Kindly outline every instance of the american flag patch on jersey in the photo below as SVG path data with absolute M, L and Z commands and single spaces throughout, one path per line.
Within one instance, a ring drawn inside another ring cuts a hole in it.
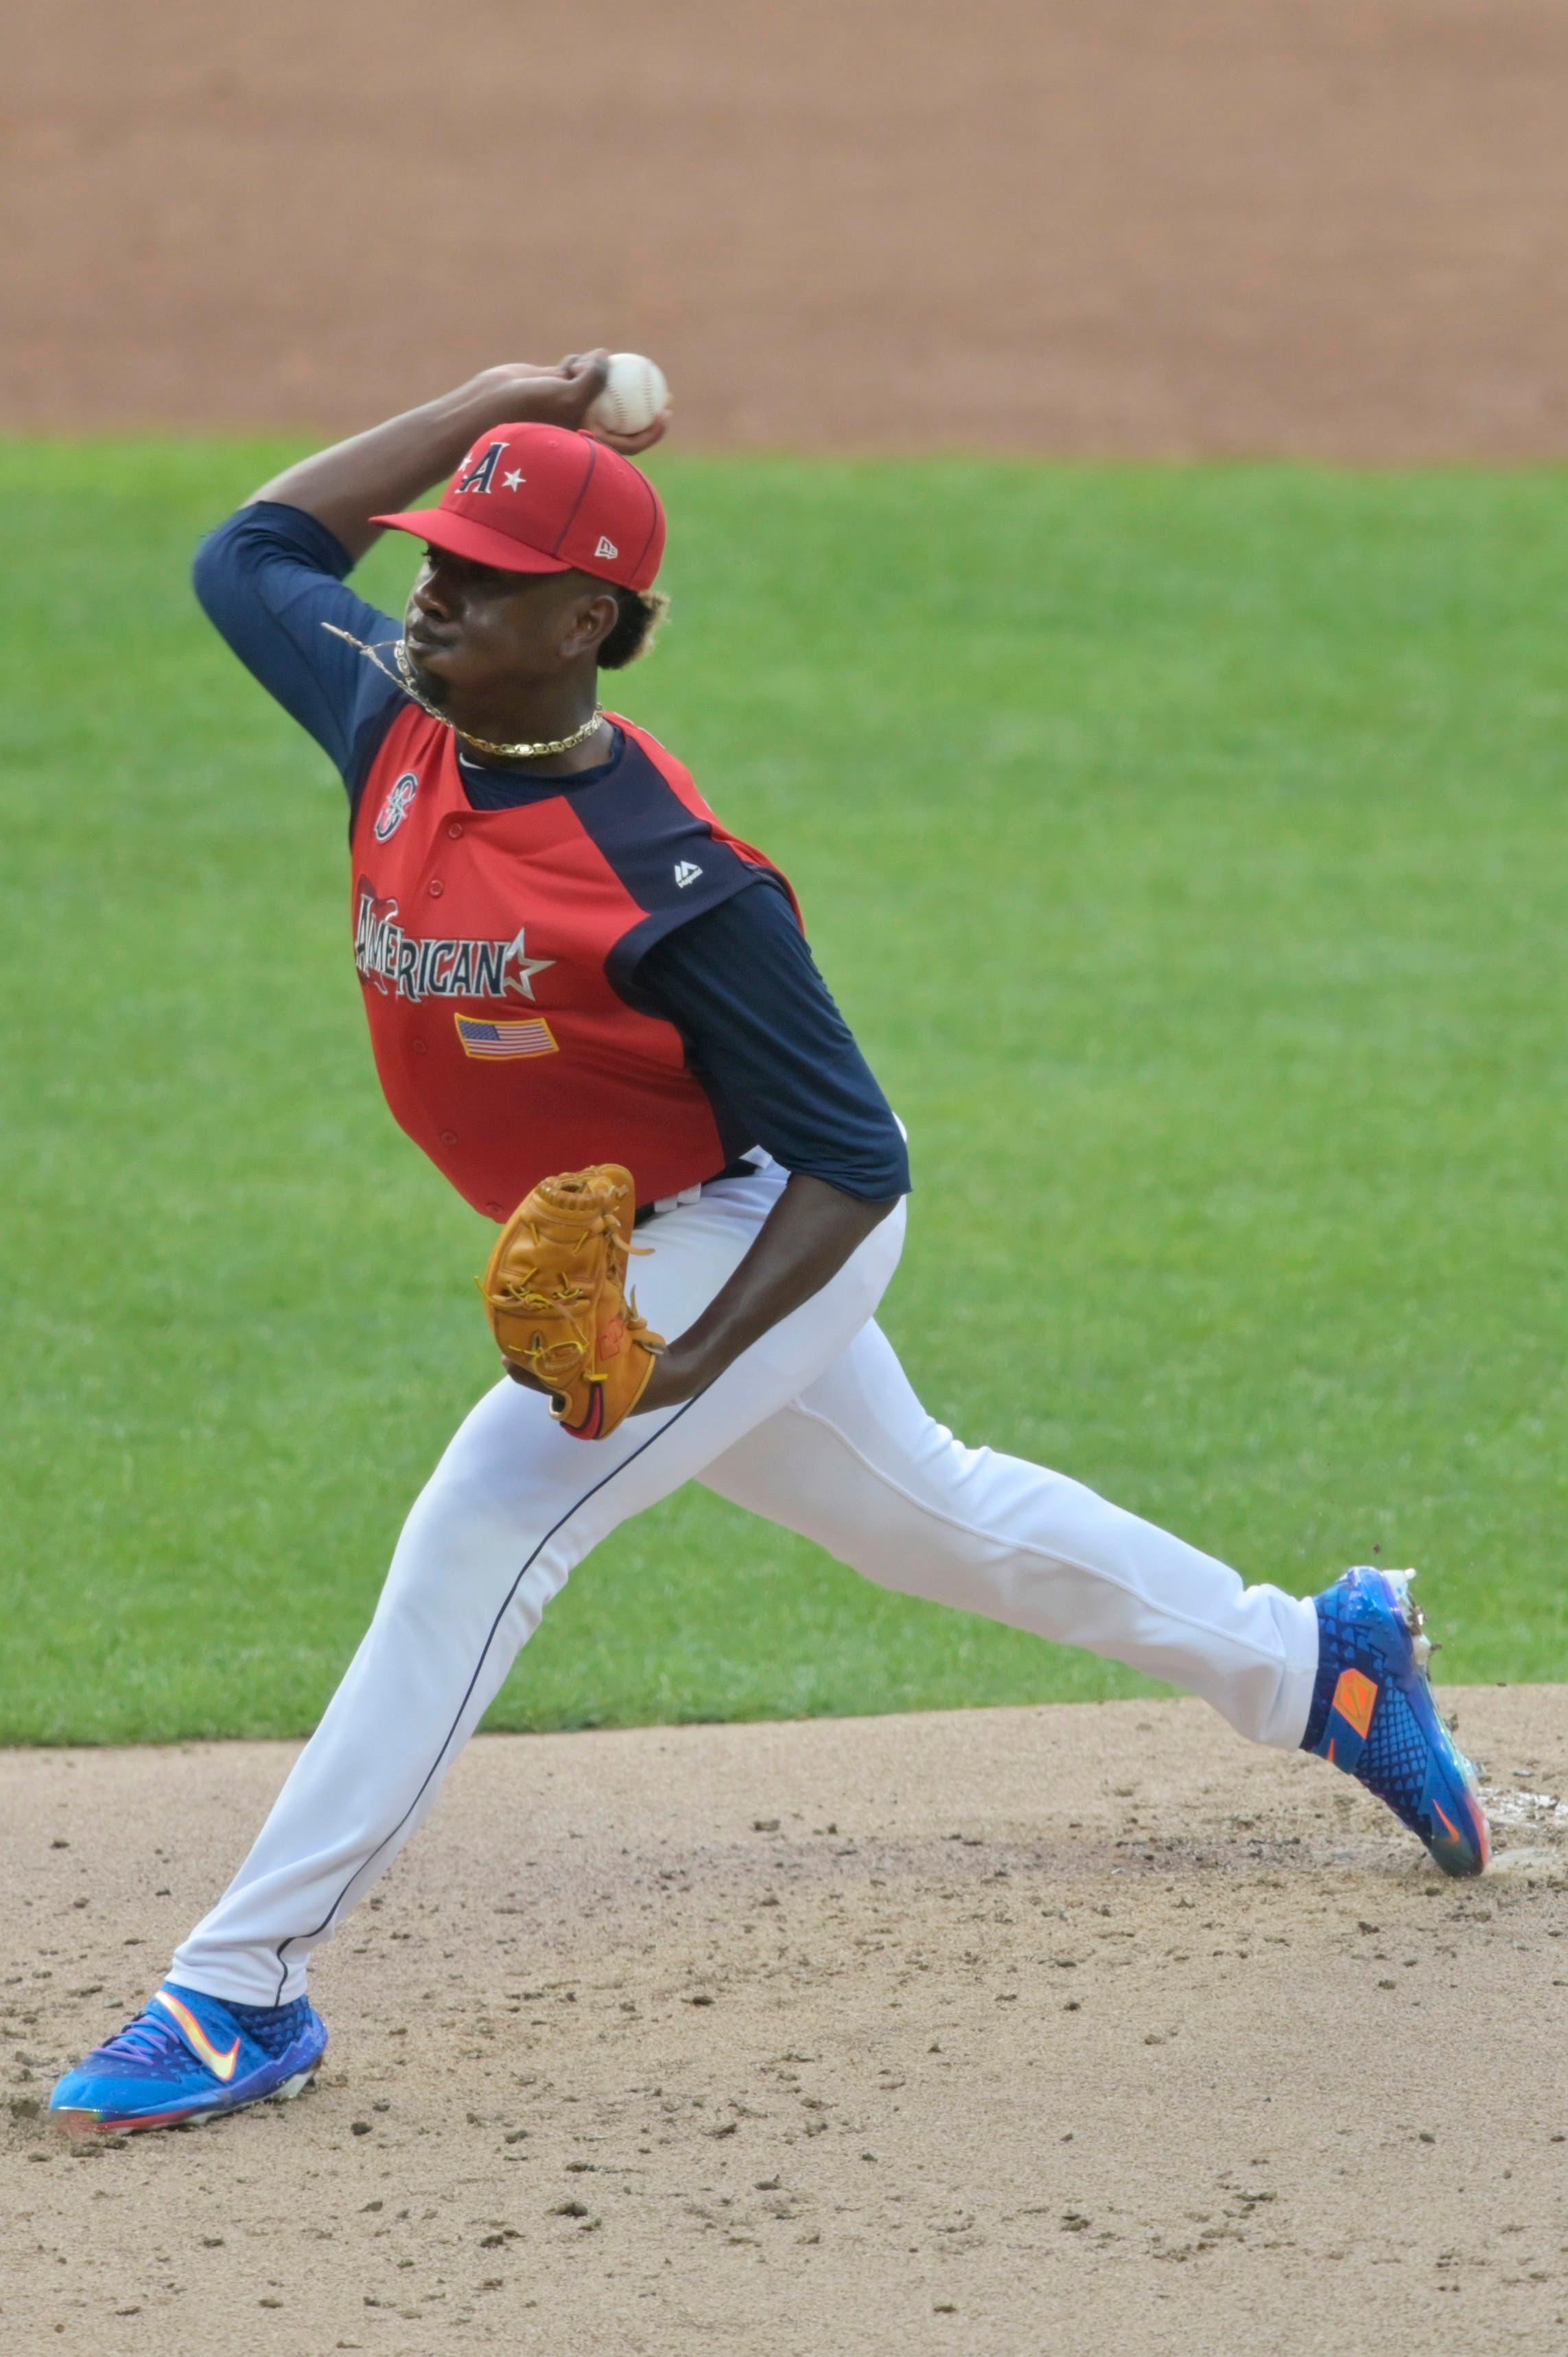
M 472 1058 L 510 1059 L 557 1052 L 557 1044 L 547 1022 L 540 1017 L 494 1020 L 472 1017 L 459 1013 L 454 1015 L 458 1036 L 466 1054 Z

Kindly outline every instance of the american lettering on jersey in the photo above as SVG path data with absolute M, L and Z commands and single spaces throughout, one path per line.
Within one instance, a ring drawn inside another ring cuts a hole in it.
M 360 879 L 355 934 L 355 963 L 360 976 L 380 990 L 416 1003 L 427 997 L 504 998 L 510 990 L 533 1000 L 533 977 L 555 962 L 527 955 L 524 926 L 510 940 L 417 937 L 403 929 L 396 899 L 378 900 L 370 883 Z

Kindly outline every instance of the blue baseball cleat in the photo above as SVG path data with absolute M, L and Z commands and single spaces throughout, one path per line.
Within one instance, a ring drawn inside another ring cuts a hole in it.
M 1489 1832 L 1474 1767 L 1455 1745 L 1438 1712 L 1426 1671 L 1432 1648 L 1407 1586 L 1413 1575 L 1363 1566 L 1352 1569 L 1316 1599 L 1321 1657 L 1304 1748 L 1356 1776 L 1423 1841 L 1438 1867 L 1453 1877 L 1469 1877 L 1483 1872 L 1490 1857 Z
M 59 2081 L 50 2099 L 50 2118 L 70 2134 L 121 2133 L 201 2121 L 265 2099 L 287 2099 L 300 2093 L 318 2065 L 328 2041 L 327 2029 L 306 1997 L 274 2008 L 232 2005 L 199 1992 L 166 1983 L 144 2013 Z

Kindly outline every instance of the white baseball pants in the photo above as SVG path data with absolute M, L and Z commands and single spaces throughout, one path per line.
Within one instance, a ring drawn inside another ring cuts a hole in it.
M 411 1512 L 370 1629 L 235 1881 L 175 1955 L 172 1978 L 223 1999 L 273 2005 L 303 1993 L 309 1957 L 374 1885 L 434 1805 L 443 1780 L 570 1572 L 611 1529 L 692 1479 L 817 1543 L 882 1586 L 937 1600 L 1108 1656 L 1203 1695 L 1243 1735 L 1287 1748 L 1302 1739 L 1317 1663 L 1314 1607 L 1271 1587 L 1246 1587 L 1231 1569 L 1060 1475 L 958 1440 L 922 1410 L 873 1315 L 897 1264 L 905 1223 L 900 1205 L 827 1286 L 755 1344 L 699 1398 L 656 1415 L 633 1417 L 602 1443 L 574 1441 L 552 1421 L 545 1398 L 503 1379 L 468 1415 Z M 639 1231 L 653 1255 L 636 1264 L 639 1307 L 671 1339 L 688 1328 L 745 1254 L 786 1178 L 767 1164 L 754 1177 L 720 1182 Z

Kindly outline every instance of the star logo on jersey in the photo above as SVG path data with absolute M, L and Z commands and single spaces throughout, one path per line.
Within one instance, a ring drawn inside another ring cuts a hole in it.
M 414 773 L 405 773 L 397 779 L 389 791 L 373 829 L 377 841 L 386 843 L 395 834 L 411 808 L 420 781 Z
M 520 927 L 514 941 L 506 951 L 504 988 L 516 987 L 523 997 L 533 1000 L 532 976 L 552 967 L 556 961 L 529 957 L 526 952 L 525 928 Z

